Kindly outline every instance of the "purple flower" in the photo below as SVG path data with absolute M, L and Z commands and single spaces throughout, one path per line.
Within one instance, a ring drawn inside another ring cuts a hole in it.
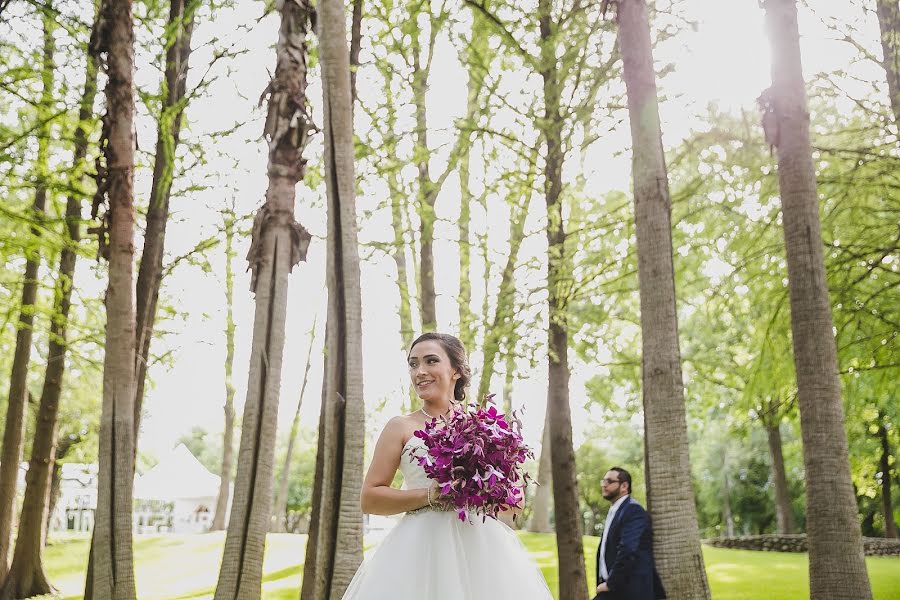
M 413 457 L 424 469 L 429 477 L 438 482 L 442 494 L 449 496 L 460 519 L 465 521 L 469 512 L 496 519 L 500 512 L 513 508 L 520 508 L 524 497 L 523 487 L 531 478 L 521 467 L 527 458 L 534 458 L 531 449 L 524 443 L 516 414 L 512 414 L 512 424 L 492 404 L 485 408 L 472 404 L 467 412 L 461 408 L 456 408 L 445 423 L 434 418 L 414 434 L 424 441 L 425 449 Z

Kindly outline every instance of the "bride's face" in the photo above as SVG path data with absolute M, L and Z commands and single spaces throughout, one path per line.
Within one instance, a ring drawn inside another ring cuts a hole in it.
M 424 400 L 435 401 L 452 400 L 455 383 L 460 377 L 442 346 L 438 341 L 426 340 L 415 345 L 410 352 L 408 362 L 410 378 L 417 395 Z

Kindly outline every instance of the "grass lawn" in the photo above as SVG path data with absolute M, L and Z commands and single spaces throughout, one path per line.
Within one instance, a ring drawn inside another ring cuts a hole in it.
M 224 532 L 198 535 L 137 536 L 135 548 L 136 575 L 139 600 L 198 600 L 211 598 L 216 583 L 224 540 Z M 714 600 L 794 600 L 808 597 L 806 554 L 766 553 L 703 547 Z M 263 595 L 264 600 L 296 600 L 298 596 L 306 536 L 286 534 L 269 534 L 264 564 Z M 48 575 L 64 600 L 81 600 L 89 538 L 82 536 L 62 536 L 51 539 L 46 555 Z M 868 558 L 867 562 L 875 600 L 900 600 L 900 558 Z M 555 539 L 552 534 L 521 533 L 520 537 L 540 567 L 555 594 L 557 585 Z M 585 537 L 585 551 L 589 582 L 593 581 L 595 553 L 598 543 L 597 537 Z

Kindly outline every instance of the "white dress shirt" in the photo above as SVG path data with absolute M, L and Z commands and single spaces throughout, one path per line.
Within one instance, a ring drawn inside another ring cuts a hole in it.
M 619 507 L 624 503 L 629 496 L 629 493 L 620 498 L 613 504 L 608 512 L 606 519 L 602 536 L 600 551 L 600 573 L 604 581 L 608 579 L 609 575 L 608 568 L 605 561 L 605 552 L 608 535 L 611 524 Z

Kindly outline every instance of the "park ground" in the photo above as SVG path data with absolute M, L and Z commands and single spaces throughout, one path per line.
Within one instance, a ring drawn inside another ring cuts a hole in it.
M 217 579 L 224 539 L 224 532 L 205 534 L 185 535 L 137 536 L 135 540 L 135 557 L 138 597 L 142 600 L 210 600 Z M 704 547 L 704 557 L 713 597 L 717 600 L 793 600 L 808 598 L 807 554 L 756 552 Z M 299 596 L 306 535 L 269 534 L 264 565 L 263 600 L 296 600 Z M 59 591 L 57 598 L 65 600 L 81 600 L 89 540 L 86 535 L 66 535 L 51 539 L 45 556 L 48 575 Z M 867 563 L 875 600 L 900 600 L 900 557 L 869 557 Z M 519 533 L 520 538 L 540 567 L 555 594 L 557 586 L 555 539 L 552 534 Z M 589 580 L 593 581 L 593 564 L 598 541 L 597 537 L 585 537 L 585 553 Z

